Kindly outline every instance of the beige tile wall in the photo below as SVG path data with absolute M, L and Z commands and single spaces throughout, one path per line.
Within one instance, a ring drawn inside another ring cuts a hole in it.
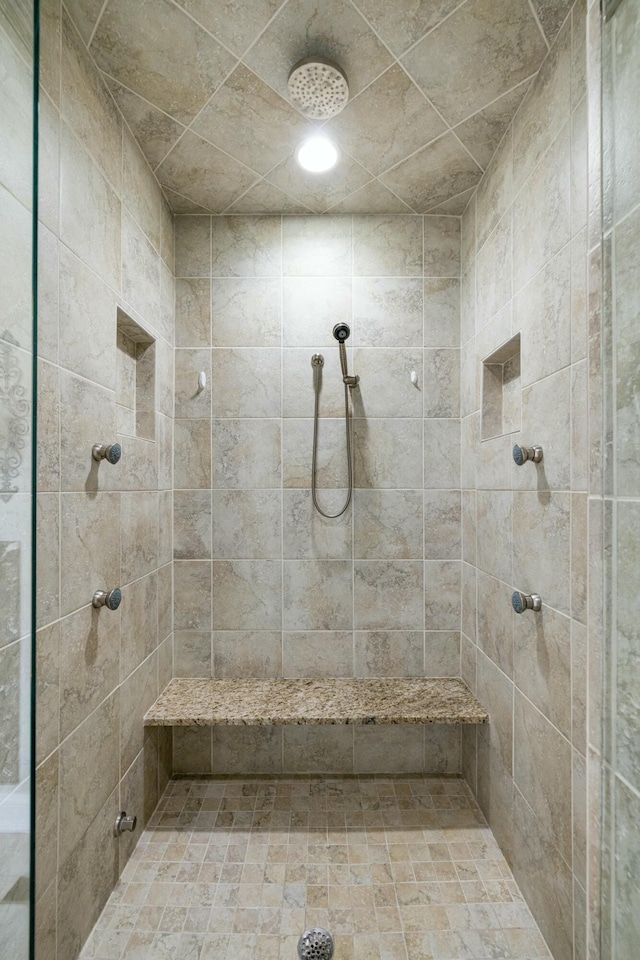
M 41 95 L 39 461 L 37 780 L 37 888 L 38 956 L 45 960 L 74 960 L 126 862 L 139 834 L 116 840 L 112 829 L 117 812 L 124 809 L 146 823 L 171 772 L 169 738 L 144 732 L 142 715 L 172 674 L 172 494 L 174 291 L 172 218 L 158 186 L 116 108 L 65 9 L 55 0 L 45 0 L 42 11 L 43 59 Z M 116 433 L 116 316 L 119 307 L 156 340 L 155 442 Z M 117 612 L 93 610 L 89 602 L 95 589 L 122 587 L 123 603 Z M 116 466 L 91 461 L 92 443 L 117 441 L 122 444 L 122 459 Z
M 462 674 L 492 715 L 488 729 L 463 733 L 463 768 L 557 960 L 582 960 L 585 956 L 588 876 L 586 855 L 588 738 L 597 718 L 587 716 L 588 536 L 589 481 L 587 315 L 588 105 L 586 91 L 586 2 L 579 0 L 570 13 L 462 219 L 461 371 L 463 540 L 462 555 Z M 482 361 L 519 332 L 521 338 L 519 416 L 513 432 L 482 441 Z M 512 590 L 541 594 L 543 612 L 518 616 L 511 611 Z M 516 467 L 510 451 L 514 443 L 543 445 L 544 462 Z
M 176 675 L 184 676 L 245 677 L 386 676 L 458 676 L 460 671 L 459 310 L 459 220 L 455 217 L 401 216 L 257 217 L 179 216 L 176 220 L 176 394 L 174 522 Z M 457 772 L 460 766 L 460 731 L 456 728 L 318 729 L 299 731 L 272 729 L 174 730 L 175 769 L 180 772 L 371 771 Z M 355 485 L 353 505 L 339 520 L 324 520 L 312 509 L 310 484 L 313 404 L 312 353 L 324 353 L 318 476 L 320 501 L 329 512 L 340 508 L 346 493 L 344 399 L 333 325 L 342 319 L 350 324 L 349 365 L 362 379 L 353 394 Z M 206 391 L 196 390 L 200 370 L 208 375 Z

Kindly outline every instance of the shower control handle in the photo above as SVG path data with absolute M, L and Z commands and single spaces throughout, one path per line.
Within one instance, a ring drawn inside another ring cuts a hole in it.
M 118 814 L 115 821 L 114 834 L 119 837 L 124 832 L 132 832 L 135 830 L 137 823 L 137 816 L 128 816 L 125 810 Z
M 111 464 L 116 464 L 120 460 L 122 451 L 120 443 L 109 444 L 109 445 L 97 443 L 93 445 L 92 452 L 93 459 L 98 462 L 104 459 Z
M 517 614 L 521 614 L 530 609 L 535 612 L 540 612 L 542 606 L 542 602 L 540 596 L 536 594 L 527 595 L 519 591 L 514 591 L 512 595 L 512 605 L 514 610 Z
M 528 461 L 531 461 L 537 464 L 541 462 L 543 458 L 543 450 L 541 446 L 537 445 L 529 447 L 516 444 L 513 448 L 513 459 L 518 466 L 521 466 Z
M 97 609 L 104 606 L 111 610 L 116 610 L 120 605 L 122 597 L 120 588 L 115 588 L 109 591 L 99 590 L 94 593 L 92 600 L 93 607 Z

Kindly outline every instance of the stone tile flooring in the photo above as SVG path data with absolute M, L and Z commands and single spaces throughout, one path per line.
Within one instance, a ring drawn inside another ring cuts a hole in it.
M 335 960 L 477 960 L 481 958 L 551 958 L 547 948 L 491 833 L 464 780 L 422 777 L 246 778 L 241 780 L 193 778 L 172 781 L 81 955 L 85 960 L 296 960 L 298 938 L 305 928 L 319 925 L 331 931 L 336 942 Z

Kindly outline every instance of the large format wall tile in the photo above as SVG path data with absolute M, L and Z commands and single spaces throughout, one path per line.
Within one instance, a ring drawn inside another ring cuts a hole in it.
M 281 343 L 281 284 L 278 279 L 264 278 L 220 278 L 212 281 L 212 346 L 217 347 L 272 347 Z
M 156 648 L 158 641 L 159 604 L 158 597 L 158 575 L 154 573 L 134 582 L 123 588 L 123 597 L 121 615 L 120 667 L 121 679 L 124 679 L 144 661 Z
M 302 773 L 319 771 L 334 772 L 350 772 L 353 768 L 353 730 L 351 726 L 334 725 L 317 727 L 309 726 L 289 726 L 283 728 L 283 769 L 288 772 Z
M 370 420 L 358 419 L 354 421 L 355 469 L 355 487 L 374 488 L 394 488 L 417 489 L 422 486 L 422 424 L 420 420 L 395 418 Z M 452 486 L 448 481 L 445 486 Z
M 282 232 L 283 276 L 349 276 L 351 272 L 351 253 L 352 225 L 350 217 L 329 217 L 319 219 L 312 217 L 287 217 L 283 219 Z
M 107 473 L 108 464 L 97 464 L 92 458 L 91 452 L 94 443 L 101 442 L 98 437 L 115 438 L 116 430 L 116 409 L 114 393 L 86 379 L 60 371 L 60 418 L 61 490 L 66 491 L 93 491 L 106 486 L 110 489 L 115 475 Z M 121 467 L 119 463 L 114 469 L 116 473 L 120 473 Z
M 568 613 L 570 608 L 570 499 L 567 493 L 552 493 L 542 497 L 534 493 L 521 493 L 515 492 L 513 504 L 513 577 L 519 588 L 527 592 L 538 592 L 546 603 L 560 611 Z M 534 558 L 527 543 L 527 531 L 538 530 L 539 548 Z
M 235 276 L 258 277 L 264 276 L 277 277 L 281 276 L 282 250 L 282 236 L 281 219 L 277 217 L 248 217 L 215 218 L 211 221 L 212 267 L 211 273 L 213 277 L 230 277 Z
M 60 733 L 62 739 L 73 731 L 108 695 L 119 683 L 120 623 L 120 614 L 115 612 L 109 616 L 102 616 L 90 606 L 85 606 L 62 621 L 60 629 L 64 631 L 65 643 L 60 647 L 59 662 L 60 709 Z
M 430 371 L 423 376 L 423 358 L 421 349 L 373 348 L 357 348 L 353 352 L 353 368 L 361 378 L 358 393 L 352 393 L 353 404 L 358 415 L 373 418 L 422 417 L 422 401 L 428 389 Z M 450 386 L 451 394 L 455 393 L 455 401 L 451 400 L 452 404 L 456 404 L 459 391 L 457 377 L 454 376 Z M 444 416 L 455 415 L 449 413 L 428 413 L 434 416 Z M 412 384 L 411 375 L 415 371 L 418 383 Z M 430 360 L 425 350 L 425 365 Z M 445 397 L 442 404 L 443 411 L 447 401 Z
M 305 631 L 303 632 L 284 632 L 282 641 L 283 655 L 283 676 L 292 678 L 305 677 L 312 678 L 335 677 L 352 677 L 354 666 L 353 635 L 351 631 Z
M 424 634 L 420 631 L 399 631 L 359 631 L 355 632 L 354 657 L 354 671 L 356 676 L 365 677 L 397 677 L 422 676 L 424 668 Z
M 90 602 L 96 589 L 109 589 L 118 585 L 120 580 L 120 495 L 116 493 L 102 493 L 93 499 L 83 493 L 62 494 L 61 503 L 61 614 L 66 614 Z
M 87 830 L 79 839 L 71 854 L 60 862 L 58 878 L 57 928 L 59 932 L 57 943 L 59 957 L 69 960 L 76 957 L 100 914 L 118 878 L 118 840 L 114 837 L 113 823 L 120 809 L 118 790 L 116 788 L 108 797 Z M 84 776 L 79 776 L 79 782 L 83 782 Z
M 281 563 L 273 561 L 258 560 L 250 561 L 242 560 L 228 561 L 218 560 L 213 562 L 213 626 L 215 630 L 280 629 L 282 622 L 282 578 Z
M 354 556 L 358 559 L 420 559 L 423 553 L 422 532 L 422 490 L 356 490 L 354 505 Z
M 423 628 L 424 618 L 422 607 L 423 583 L 423 564 L 415 561 L 396 561 L 357 561 L 355 565 L 354 600 L 355 627 L 360 630 L 397 629 L 413 630 Z
M 213 495 L 213 559 L 279 559 L 281 555 L 281 526 L 282 502 L 280 490 L 216 490 Z
M 64 122 L 61 126 L 60 155 L 61 193 L 61 217 L 60 226 L 61 238 L 77 256 L 84 260 L 104 281 L 117 291 L 120 287 L 120 205 L 115 193 L 91 158 L 83 149 Z
M 341 517 L 336 519 L 327 519 L 321 516 L 312 503 L 311 491 L 302 489 L 285 489 L 283 493 L 283 560 L 338 559 L 350 559 L 352 555 L 352 511 L 348 508 Z M 322 508 L 330 514 L 336 514 L 343 507 L 347 497 L 347 490 L 339 488 L 335 490 L 320 490 L 318 500 Z
M 212 484 L 213 488 L 279 488 L 281 483 L 281 441 L 282 427 L 281 420 L 212 420 L 212 457 L 213 461 Z
M 229 678 L 246 677 L 269 678 L 282 676 L 282 634 L 278 631 L 213 631 L 213 649 L 212 675 L 218 678 Z
M 60 338 L 59 362 L 61 366 L 76 374 L 110 389 L 115 389 L 115 355 L 113 348 L 116 336 L 116 312 L 114 299 L 94 272 L 62 245 L 60 249 L 59 280 L 60 310 L 64 320 L 63 334 Z
M 317 630 L 347 630 L 352 628 L 353 618 L 352 571 L 350 562 L 335 560 L 285 562 L 283 577 L 283 625 L 285 630 L 292 631 Z
M 384 773 L 421 772 L 424 768 L 424 728 L 420 725 L 403 725 L 377 726 L 359 725 L 354 728 L 354 765 L 357 773 Z
M 62 863 L 76 845 L 78 836 L 86 831 L 119 781 L 119 704 L 118 697 L 113 693 L 62 745 L 60 751 L 60 801 L 63 807 L 74 810 L 73 818 L 61 817 L 59 843 L 59 856 Z
M 228 774 L 249 772 L 274 774 L 282 771 L 282 727 L 217 726 L 213 728 L 212 757 L 212 772 Z
M 214 349 L 212 357 L 213 400 L 212 411 L 214 417 L 227 418 L 275 418 L 281 416 L 281 351 L 274 349 Z
M 570 240 L 570 168 L 569 131 L 568 123 L 559 134 L 514 200 L 513 209 L 514 255 L 514 288 L 517 292 Z
M 402 217 L 392 216 L 355 216 L 353 220 L 353 241 L 354 275 L 359 276 L 393 277 L 408 276 L 423 277 L 423 218 L 415 216 Z
M 88 152 L 101 167 L 107 179 L 119 194 L 122 187 L 122 119 L 109 93 L 91 62 L 88 53 L 68 16 L 63 11 L 62 20 L 61 94 L 61 114 Z

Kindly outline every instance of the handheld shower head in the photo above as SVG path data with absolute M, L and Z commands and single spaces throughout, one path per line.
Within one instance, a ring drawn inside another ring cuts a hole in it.
M 332 330 L 334 338 L 338 341 L 339 349 L 340 361 L 343 377 L 343 382 L 348 386 L 353 387 L 357 385 L 359 381 L 359 377 L 350 377 L 348 373 L 348 369 L 346 348 L 345 344 L 350 335 L 350 327 L 345 323 L 337 323 Z

